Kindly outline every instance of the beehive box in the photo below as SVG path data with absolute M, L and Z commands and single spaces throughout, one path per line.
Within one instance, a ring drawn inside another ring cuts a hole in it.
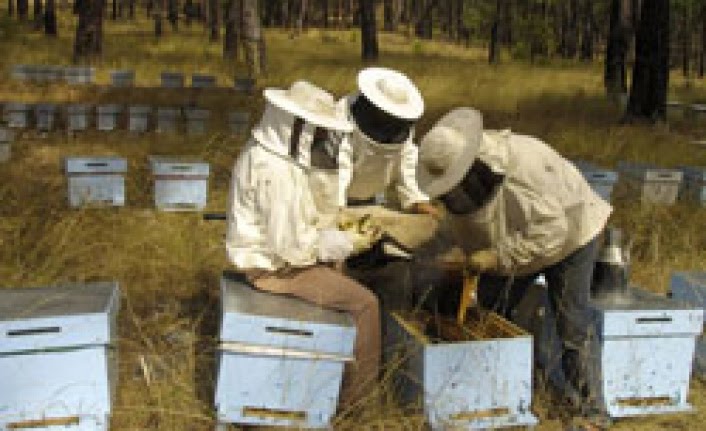
M 630 300 L 623 302 L 597 299 L 591 300 L 596 328 L 590 358 L 592 393 L 596 394 L 600 404 L 610 417 L 622 417 L 690 411 L 692 407 L 687 403 L 687 398 L 695 350 L 696 338 L 703 332 L 703 309 L 638 289 L 631 289 Z
M 706 206 L 706 167 L 680 167 L 684 177 L 683 185 L 681 191 L 681 196 L 684 200 L 696 203 L 702 206 Z
M 106 105 L 99 105 L 97 108 L 97 129 L 100 131 L 112 131 L 118 128 L 121 113 L 123 109 L 120 105 L 110 104 Z
M 235 91 L 241 93 L 248 95 L 253 94 L 255 86 L 255 80 L 250 78 L 238 78 L 235 80 L 234 87 Z
M 680 189 L 683 176 L 681 171 L 674 169 L 667 169 L 655 167 L 650 165 L 629 163 L 621 162 L 618 167 L 620 172 L 620 181 L 621 195 L 632 200 L 637 200 L 648 203 L 671 205 L 675 203 Z
M 68 84 L 76 85 L 80 85 L 93 84 L 95 80 L 95 68 L 89 67 L 69 67 L 64 70 L 64 78 Z
M 178 211 L 201 210 L 207 205 L 209 167 L 208 163 L 187 158 L 163 157 L 152 157 L 150 161 L 155 182 L 155 204 L 158 209 L 166 211 Z
M 433 430 L 494 428 L 535 425 L 537 420 L 530 410 L 532 399 L 532 338 L 528 333 L 493 313 L 483 313 L 471 315 L 463 329 L 453 321 L 424 314 L 392 313 L 389 317 L 390 321 L 386 346 L 396 349 L 398 355 L 394 361 L 396 368 L 396 387 L 406 405 L 422 409 L 429 424 Z
M 134 71 L 130 70 L 114 70 L 110 72 L 111 86 L 115 88 L 121 88 L 132 87 L 134 84 L 135 75 Z
M 123 206 L 125 202 L 125 193 L 124 174 L 127 169 L 127 163 L 125 159 L 114 157 L 70 157 L 65 160 L 65 169 L 67 177 L 69 203 L 71 207 L 96 206 Z
M 192 88 L 212 88 L 216 87 L 216 77 L 212 75 L 196 74 L 192 74 L 192 80 L 191 84 Z
M 184 77 L 183 73 L 175 72 L 161 72 L 161 88 L 180 88 L 184 87 Z
M 13 79 L 22 81 L 30 79 L 30 77 L 32 66 L 28 65 L 13 65 L 11 74 Z
M 594 191 L 602 198 L 610 203 L 613 189 L 618 180 L 618 173 L 608 169 L 601 168 L 585 161 L 577 161 L 575 164 L 586 180 L 591 186 Z
M 231 112 L 229 115 L 229 126 L 230 130 L 233 135 L 243 135 L 247 133 L 249 124 L 250 116 L 249 112 Z
M 71 132 L 80 131 L 84 131 L 88 129 L 90 125 L 90 114 L 91 106 L 86 104 L 72 104 L 66 106 L 66 122 L 67 130 Z
M 32 108 L 29 104 L 11 102 L 4 105 L 4 116 L 8 127 L 22 129 L 28 128 L 30 123 L 30 113 Z
M 0 163 L 6 162 L 10 159 L 11 155 L 11 146 L 14 136 L 11 130 L 4 128 L 0 127 Z
M 128 131 L 135 133 L 144 133 L 149 130 L 150 122 L 150 117 L 152 113 L 152 108 L 149 106 L 141 106 L 130 106 L 128 109 Z
M 36 123 L 36 127 L 38 131 L 43 132 L 51 132 L 54 128 L 56 116 L 56 105 L 50 104 L 37 104 L 34 108 Z
M 157 124 L 156 128 L 157 132 L 162 133 L 173 133 L 177 132 L 178 128 L 178 123 L 181 112 L 180 108 L 160 107 L 157 110 Z
M 258 291 L 236 278 L 225 276 L 221 283 L 221 318 L 218 369 L 215 399 L 218 422 L 257 425 L 284 426 L 300 428 L 328 428 L 337 406 L 344 364 L 352 359 L 355 336 L 355 329 L 351 319 L 347 314 L 321 308 L 292 297 Z
M 689 303 L 702 308 L 706 313 L 706 272 L 677 272 L 672 274 L 671 279 L 671 287 L 670 291 L 671 295 L 674 299 Z M 706 377 L 706 336 L 703 332 L 699 338 L 697 343 L 695 357 L 695 370 L 701 377 Z
M 33 80 L 44 83 L 55 82 L 61 80 L 63 76 L 63 68 L 56 66 L 36 66 L 33 71 Z
M 202 135 L 208 132 L 208 124 L 211 113 L 210 110 L 198 108 L 185 108 L 184 112 L 186 119 L 186 129 L 188 135 Z
M 119 306 L 119 289 L 117 283 L 103 282 L 60 287 L 42 288 L 0 289 L 0 383 L 0 430 L 30 429 L 83 431 L 108 430 L 108 422 L 117 382 L 117 317 Z

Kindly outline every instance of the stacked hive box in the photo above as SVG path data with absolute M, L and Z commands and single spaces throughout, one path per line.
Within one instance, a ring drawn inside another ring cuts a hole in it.
M 681 170 L 684 176 L 684 183 L 682 189 L 682 198 L 688 201 L 693 202 L 702 206 L 706 206 L 706 167 L 695 167 L 682 167 Z
M 701 308 L 706 312 L 706 272 L 678 272 L 671 275 L 671 296 L 675 299 L 687 302 Z M 702 377 L 706 377 L 706 335 L 702 332 L 697 345 L 695 359 L 695 369 Z
M 613 189 L 618 179 L 618 174 L 614 171 L 598 167 L 590 163 L 582 161 L 577 161 L 575 164 L 587 181 L 598 195 L 608 202 L 610 202 Z
M 674 169 L 667 169 L 655 167 L 651 165 L 628 163 L 621 162 L 618 167 L 620 174 L 620 190 L 623 197 L 647 203 L 662 204 L 670 205 L 675 203 L 680 189 L 683 175 L 681 171 Z
M 166 211 L 201 210 L 206 206 L 207 200 L 209 169 L 208 163 L 183 158 L 151 157 L 152 172 L 155 178 L 155 203 L 157 208 Z
M 119 291 L 117 283 L 92 283 L 56 288 L 1 289 L 0 295 L 0 430 L 30 429 L 80 431 L 107 430 L 117 380 L 116 345 L 117 317 L 119 305 Z
M 221 287 L 222 301 L 218 372 L 215 399 L 218 421 L 223 430 L 228 423 L 280 426 L 300 428 L 327 428 L 336 410 L 343 371 L 344 363 L 352 359 L 355 329 L 348 315 L 330 310 L 325 310 L 295 298 L 258 291 L 232 276 L 224 276 Z M 321 286 L 322 290 L 336 286 Z
M 65 169 L 67 177 L 69 203 L 71 207 L 96 206 L 123 206 L 125 202 L 125 185 L 123 176 L 127 169 L 127 163 L 125 159 L 113 157 L 70 157 L 65 160 Z
M 475 338 L 440 341 L 427 336 L 414 319 L 402 314 L 391 313 L 387 345 L 397 349 L 402 362 L 397 368 L 398 385 L 405 403 L 417 406 L 421 403 L 426 418 L 433 430 L 460 429 L 477 429 L 535 425 L 537 420 L 530 410 L 532 399 L 532 336 L 495 314 L 490 313 L 483 317 L 488 325 L 494 328 L 494 333 Z

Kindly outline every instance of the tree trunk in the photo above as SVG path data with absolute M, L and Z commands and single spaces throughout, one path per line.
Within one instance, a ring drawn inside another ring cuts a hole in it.
M 155 0 L 151 2 L 153 6 L 152 7 L 152 12 L 154 20 L 154 34 L 157 39 L 161 38 L 163 31 L 163 16 L 162 5 L 161 0 Z
M 583 21 L 583 29 L 580 54 L 580 59 L 584 61 L 591 61 L 593 58 L 595 31 L 595 20 L 592 0 L 584 0 Z
M 171 26 L 173 31 L 178 31 L 178 21 L 179 17 L 178 10 L 178 0 L 167 0 L 167 19 Z
M 433 33 L 433 11 L 438 5 L 438 0 L 417 0 L 419 5 L 418 8 L 419 15 L 416 24 L 416 36 L 423 39 L 432 39 Z
M 384 0 L 383 4 L 384 20 L 384 28 L 383 26 L 384 31 L 390 32 L 395 31 L 396 27 L 394 5 L 394 0 Z
M 111 9 L 111 18 L 113 21 L 117 20 L 118 12 L 118 0 L 112 0 Z
M 136 0 L 128 0 L 129 2 L 129 19 L 134 20 L 135 18 L 135 4 Z
M 13 0 L 8 0 L 8 16 L 12 17 L 14 14 L 14 12 L 15 4 Z
M 328 28 L 329 26 L 329 0 L 321 0 L 321 15 L 322 17 L 321 24 L 324 28 Z
M 244 50 L 249 70 L 251 76 L 256 77 L 266 72 L 266 51 L 261 29 L 261 24 L 259 15 L 258 0 L 243 0 L 243 27 L 242 32 L 243 36 Z
M 491 32 L 489 44 L 489 51 L 488 58 L 490 64 L 494 64 L 498 63 L 499 59 L 499 30 L 500 22 L 501 4 L 501 0 L 496 0 L 496 8 L 493 22 L 491 26 Z
M 29 9 L 28 0 L 17 0 L 17 15 L 19 20 L 23 21 L 27 19 Z
M 43 5 L 42 0 L 34 0 L 33 6 L 33 10 L 34 30 L 38 30 L 42 27 L 43 15 Z
M 360 0 L 359 8 L 360 12 L 361 39 L 362 57 L 363 61 L 369 62 L 377 60 L 379 56 L 375 15 L 375 4 L 374 0 Z
M 623 14 L 622 0 L 611 0 L 610 11 L 609 30 L 606 53 L 605 66 L 604 83 L 606 90 L 609 95 L 623 94 L 627 92 L 626 60 L 628 44 L 627 35 L 627 30 Z
M 686 4 L 682 4 L 682 18 L 680 32 L 681 45 L 682 69 L 683 76 L 688 78 L 690 69 L 690 58 L 691 44 L 692 30 L 690 25 L 689 6 Z
M 55 0 L 46 0 L 44 20 L 44 27 L 45 35 L 54 37 L 58 35 L 57 30 L 56 7 Z
M 626 115 L 626 121 L 641 119 L 653 122 L 666 119 L 666 101 L 669 76 L 669 25 L 670 5 L 668 0 L 643 0 L 639 24 L 636 35 L 635 54 L 635 64 L 633 70 L 632 85 Z
M 209 20 L 210 36 L 209 38 L 212 43 L 219 40 L 220 33 L 219 30 L 219 0 L 209 0 L 208 7 L 209 5 Z
M 699 64 L 699 77 L 703 79 L 705 71 L 706 64 L 706 2 L 703 1 L 701 11 L 701 22 L 702 28 L 700 57 Z
M 102 51 L 102 26 L 105 4 L 105 0 L 77 0 L 77 6 L 79 18 L 75 36 L 74 51 L 74 62 L 89 58 L 93 56 L 100 55 Z
M 299 4 L 299 8 L 297 22 L 296 34 L 301 34 L 303 31 L 305 26 L 306 20 L 308 1 L 306 0 L 300 0 Z
M 223 54 L 224 58 L 234 60 L 238 58 L 238 45 L 240 42 L 240 28 L 242 4 L 242 0 L 227 0 L 226 5 L 224 21 L 225 31 L 224 37 Z

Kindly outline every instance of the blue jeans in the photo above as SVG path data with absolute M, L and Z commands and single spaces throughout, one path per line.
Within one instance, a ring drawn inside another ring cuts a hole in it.
M 571 385 L 571 389 L 587 396 L 586 363 L 588 339 L 592 320 L 589 306 L 592 278 L 598 250 L 598 239 L 594 239 L 559 262 L 529 276 L 515 277 L 482 276 L 479 284 L 478 303 L 485 308 L 492 309 L 512 321 L 518 305 L 522 300 L 527 289 L 535 280 L 538 275 L 543 274 L 547 280 L 548 307 L 544 319 L 554 317 L 555 325 L 554 331 L 559 337 L 561 348 L 561 364 L 564 380 Z

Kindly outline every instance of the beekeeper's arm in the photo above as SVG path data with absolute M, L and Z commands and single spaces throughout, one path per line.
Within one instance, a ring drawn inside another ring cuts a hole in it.
M 338 163 L 339 167 L 338 172 L 339 183 L 338 192 L 339 196 L 338 201 L 339 208 L 345 208 L 347 205 L 347 191 L 352 179 L 353 173 L 353 149 L 351 144 L 351 140 L 348 136 L 344 138 L 341 138 L 338 157 Z
M 401 205 L 404 210 L 417 213 L 422 213 L 431 215 L 438 219 L 441 218 L 441 212 L 431 205 L 429 197 L 421 191 L 417 183 L 416 176 L 416 172 L 418 161 L 418 148 L 410 137 L 403 145 L 400 157 L 400 170 L 396 187 Z

